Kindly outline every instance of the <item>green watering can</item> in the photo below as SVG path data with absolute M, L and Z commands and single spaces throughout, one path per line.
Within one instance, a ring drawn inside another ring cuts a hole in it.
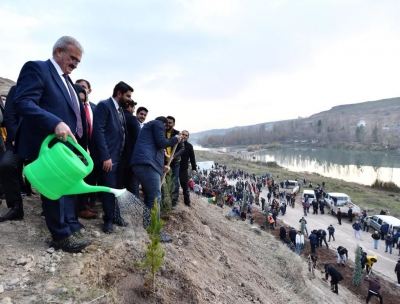
M 68 142 L 74 146 L 83 156 L 88 163 L 87 167 L 78 156 L 69 148 L 65 144 L 58 142 L 51 148 L 48 146 L 51 140 L 55 138 L 55 135 L 49 135 L 42 143 L 38 158 L 33 162 L 24 168 L 24 173 L 26 177 L 39 193 L 52 200 L 56 200 L 65 195 L 81 194 L 85 193 L 102 192 L 112 193 L 117 197 L 126 192 L 126 189 L 116 189 L 100 186 L 91 186 L 85 183 L 83 179 L 92 171 L 94 165 L 91 158 L 81 146 L 68 137 Z

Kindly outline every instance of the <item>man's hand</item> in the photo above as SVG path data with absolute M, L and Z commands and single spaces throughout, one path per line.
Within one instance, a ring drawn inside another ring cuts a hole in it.
M 54 133 L 58 139 L 64 141 L 62 142 L 66 142 L 69 135 L 70 138 L 71 137 L 74 142 L 77 143 L 77 141 L 75 137 L 71 131 L 68 125 L 63 122 L 61 122 L 55 127 L 54 132 Z
M 175 136 L 178 138 L 178 143 L 180 143 L 182 139 L 182 135 L 180 133 Z
M 196 170 L 192 170 L 192 173 L 195 174 L 198 172 Z
M 108 172 L 112 170 L 112 161 L 110 158 L 109 160 L 103 161 L 103 167 L 102 167 L 105 172 Z
M 164 167 L 164 172 L 167 173 L 170 171 L 170 167 L 166 165 Z

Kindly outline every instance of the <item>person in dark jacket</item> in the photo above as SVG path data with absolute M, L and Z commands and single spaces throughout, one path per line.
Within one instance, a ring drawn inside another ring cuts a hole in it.
M 390 254 L 392 254 L 393 240 L 391 233 L 388 233 L 386 237 L 385 238 L 385 242 L 386 248 L 385 252 L 389 251 L 388 250 L 389 247 L 390 251 Z
M 333 265 L 329 264 L 325 264 L 324 266 L 325 270 L 325 278 L 327 281 L 330 274 L 331 278 L 331 282 L 330 280 L 331 286 L 331 291 L 337 294 L 338 294 L 338 284 L 342 279 L 343 281 L 343 277 L 340 273 Z
M 0 176 L 2 180 L 7 206 L 10 210 L 4 215 L 0 217 L 0 222 L 12 220 L 22 220 L 24 216 L 23 203 L 21 195 L 23 159 L 18 157 L 17 153 L 14 153 L 14 147 L 16 135 L 18 127 L 18 122 L 20 118 L 15 110 L 13 106 L 16 87 L 14 84 L 11 88 L 7 96 L 4 112 L 4 125 L 7 132 L 7 136 L 5 144 L 6 146 L 6 152 L 0 160 Z
M 164 171 L 166 172 L 170 169 L 164 165 L 164 148 L 172 146 L 181 141 L 182 137 L 178 134 L 168 139 L 165 136 L 165 128 L 168 122 L 168 120 L 164 117 L 159 117 L 145 124 L 139 133 L 134 150 L 132 155 L 130 164 L 133 172 L 140 182 L 144 193 L 144 202 L 148 209 L 143 218 L 143 224 L 146 228 L 150 222 L 150 214 L 147 212 L 153 208 L 155 199 L 157 199 L 157 203 L 160 211 L 161 189 L 161 177 Z M 162 242 L 171 241 L 173 240 L 162 232 L 161 239 Z
M 338 266 L 340 263 L 342 266 L 346 266 L 346 261 L 348 258 L 348 251 L 345 247 L 341 246 L 340 245 L 337 249 L 337 262 Z
M 338 208 L 337 213 L 338 224 L 341 225 L 342 215 L 341 210 L 342 209 Z
M 329 246 L 326 240 L 326 235 L 327 235 L 325 230 L 321 229 L 318 230 L 320 236 L 319 241 L 319 247 L 322 247 L 322 242 L 324 242 L 326 246 L 327 250 L 329 247 Z
M 372 239 L 373 237 L 374 249 L 378 249 L 379 239 L 380 241 L 380 235 L 378 231 L 376 231 L 371 235 Z
M 385 237 L 389 230 L 389 224 L 388 224 L 385 222 L 383 222 L 382 226 L 381 224 L 380 232 L 381 236 L 381 240 L 385 240 Z
M 286 238 L 286 234 L 287 234 L 286 230 L 284 226 L 283 225 L 280 229 L 280 231 L 279 236 L 281 240 L 284 240 Z
M 130 167 L 130 161 L 136 142 L 140 129 L 140 125 L 137 117 L 133 114 L 137 103 L 132 100 L 127 102 L 126 106 L 123 110 L 125 118 L 126 124 L 126 141 L 125 148 L 123 156 L 124 165 L 123 182 L 124 187 L 130 192 L 139 198 L 139 186 L 136 179 L 134 178 L 133 173 Z
M 293 244 L 296 244 L 296 241 L 295 243 L 297 233 L 294 227 L 292 227 L 289 232 L 289 237 Z
M 188 141 L 189 137 L 189 133 L 186 129 L 182 131 L 182 136 L 184 144 L 184 150 L 181 156 L 180 166 L 179 173 L 179 180 L 183 191 L 184 203 L 186 206 L 190 207 L 191 204 L 190 199 L 189 186 L 188 165 L 190 160 L 190 162 L 193 175 L 197 173 L 196 168 L 197 168 L 194 151 L 193 147 Z
M 177 206 L 179 195 L 179 177 L 181 157 L 184 151 L 185 146 L 182 140 L 178 145 L 174 154 L 173 159 L 170 166 L 171 168 L 175 190 L 174 194 L 172 198 L 172 208 L 173 210 L 177 208 Z M 181 133 L 174 129 L 175 123 L 175 118 L 171 116 L 167 116 L 168 122 L 166 128 L 166 136 L 168 139 Z M 172 147 L 167 147 L 167 153 L 171 158 Z M 169 159 L 167 156 L 165 162 L 166 165 Z
M 348 213 L 349 221 L 352 222 L 353 218 L 353 212 L 352 207 L 349 207 Z
M 380 288 L 381 288 L 380 281 L 378 277 L 373 278 L 375 279 L 370 279 L 367 275 L 363 280 L 369 282 L 368 293 L 366 300 L 366 303 L 369 303 L 370 298 L 373 296 L 375 296 L 379 298 L 381 304 L 383 303 L 383 299 L 379 292 Z
M 321 232 L 320 230 L 316 230 L 316 233 L 315 233 L 317 237 L 317 243 L 316 248 L 319 248 L 321 246 L 322 248 L 322 243 L 320 246 L 321 240 Z
M 318 231 L 314 230 L 313 230 L 310 235 L 309 237 L 311 248 L 311 253 L 315 253 L 315 249 L 318 243 L 317 238 L 316 232 Z
M 327 229 L 329 233 L 329 237 L 328 242 L 330 242 L 332 236 L 334 242 L 335 240 L 334 234 L 335 230 L 335 229 L 331 224 Z
M 313 210 L 313 214 L 318 214 L 318 202 L 315 198 L 312 202 Z
M 395 270 L 394 270 L 397 276 L 397 286 L 400 287 L 400 259 L 399 259 L 395 267 Z
M 319 205 L 320 213 L 323 214 L 324 214 L 324 212 L 325 202 L 323 198 L 322 197 L 319 201 Z
M 360 240 L 362 240 L 362 236 L 361 234 L 362 228 L 360 223 L 358 222 L 360 221 L 356 221 L 352 226 L 352 227 L 354 231 L 354 237 L 357 237 L 357 235 L 359 236 Z
M 363 269 L 365 268 L 365 265 L 367 261 L 367 253 L 363 251 L 361 257 L 360 262 L 362 270 Z

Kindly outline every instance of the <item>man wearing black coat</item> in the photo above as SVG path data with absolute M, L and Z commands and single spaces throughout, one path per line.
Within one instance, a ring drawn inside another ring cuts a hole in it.
M 189 136 L 189 132 L 186 130 L 182 130 L 182 137 L 184 144 L 184 150 L 181 156 L 179 175 L 180 184 L 183 190 L 184 204 L 190 208 L 191 203 L 190 200 L 189 183 L 188 168 L 189 160 L 191 165 L 192 171 L 195 175 L 197 166 L 196 164 L 194 150 L 192 145 L 188 142 Z
M 23 205 L 21 194 L 22 173 L 23 161 L 14 151 L 15 137 L 18 126 L 19 117 L 13 106 L 16 87 L 14 84 L 11 88 L 7 96 L 4 112 L 4 123 L 7 132 L 6 147 L 6 151 L 0 162 L 0 176 L 3 183 L 7 207 L 11 209 L 4 215 L 0 217 L 0 222 L 11 220 L 22 220 L 24 216 Z
M 183 141 L 180 141 L 173 156 L 173 160 L 170 165 L 173 177 L 173 181 L 175 186 L 175 191 L 172 200 L 172 208 L 173 210 L 177 208 L 177 204 L 179 196 L 179 177 L 180 165 L 181 157 L 184 151 L 184 145 Z M 168 123 L 166 129 L 166 136 L 168 139 L 180 134 L 180 132 L 174 129 L 175 123 L 175 118 L 171 116 L 167 116 Z M 172 152 L 173 147 L 167 147 L 167 153 L 169 156 Z M 165 161 L 166 165 L 168 161 L 168 157 Z
M 326 264 L 324 265 L 325 269 L 325 280 L 327 280 L 329 275 L 331 276 L 331 282 L 330 280 L 331 286 L 331 291 L 337 294 L 338 294 L 338 284 L 342 279 L 343 281 L 343 277 L 340 273 L 333 265 L 329 264 Z
M 311 253 L 315 253 L 315 249 L 318 243 L 316 232 L 316 230 L 313 230 L 310 235 L 309 237 L 311 248 Z
M 286 238 L 286 234 L 287 234 L 286 230 L 284 226 L 283 225 L 280 229 L 280 233 L 279 234 L 280 238 L 282 241 Z
M 292 227 L 289 232 L 289 237 L 291 241 L 295 246 L 296 243 L 295 242 L 297 233 L 295 229 Z
M 124 153 L 123 157 L 124 161 L 123 186 L 130 192 L 139 198 L 139 189 L 138 185 L 135 181 L 132 171 L 130 167 L 130 162 L 138 135 L 141 128 L 137 117 L 133 114 L 137 103 L 132 100 L 127 102 L 126 106 L 124 109 L 124 113 L 126 124 L 126 140 Z

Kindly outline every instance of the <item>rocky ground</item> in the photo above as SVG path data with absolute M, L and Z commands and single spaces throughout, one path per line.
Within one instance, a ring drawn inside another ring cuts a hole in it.
M 335 295 L 330 292 L 328 283 L 323 281 L 319 272 L 314 278 L 308 271 L 304 258 L 292 253 L 272 235 L 246 223 L 229 217 L 229 208 L 220 208 L 207 202 L 203 199 L 193 197 L 193 205 L 191 209 L 180 205 L 165 222 L 165 231 L 173 237 L 173 243 L 163 245 L 166 252 L 164 264 L 157 276 L 157 291 L 151 294 L 144 286 L 145 271 L 134 266 L 134 261 L 142 262 L 149 238 L 143 228 L 132 225 L 128 228 L 116 229 L 115 233 L 106 236 L 101 230 L 101 220 L 81 220 L 86 227 L 84 234 L 95 241 L 83 253 L 73 254 L 48 249 L 50 237 L 41 214 L 41 205 L 38 195 L 24 199 L 26 216 L 23 221 L 0 223 L 0 303 L 15 303 L 19 304 L 32 303 L 274 303 L 278 302 L 295 303 L 360 303 L 364 300 L 356 293 L 341 286 L 339 295 Z M 7 211 L 3 203 L 0 207 L 0 214 Z

